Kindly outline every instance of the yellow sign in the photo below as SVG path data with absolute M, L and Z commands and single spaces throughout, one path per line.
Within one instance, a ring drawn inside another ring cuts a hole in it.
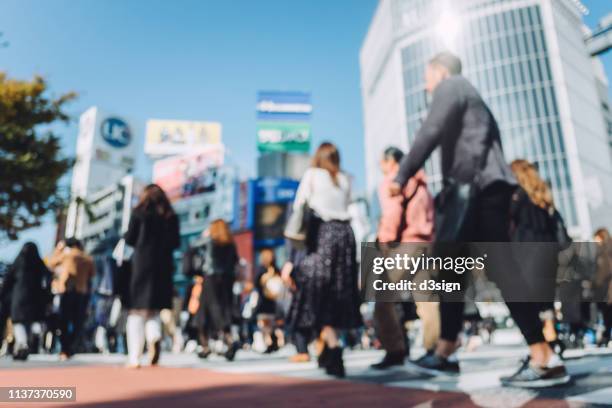
M 199 147 L 209 146 L 221 143 L 221 135 L 222 127 L 220 123 L 214 122 L 180 121 L 170 120 L 156 120 L 147 120 L 146 133 L 145 153 L 154 156 L 167 156 L 192 152 Z

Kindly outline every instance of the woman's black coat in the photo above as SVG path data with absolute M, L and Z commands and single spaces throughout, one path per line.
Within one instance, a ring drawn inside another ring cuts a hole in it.
M 174 262 L 173 257 L 173 251 L 179 247 L 180 241 L 178 220 L 175 214 L 168 217 L 164 217 L 153 211 L 135 209 L 132 213 L 128 229 L 125 235 L 126 243 L 135 249 L 131 261 L 131 274 L 129 282 L 128 308 L 135 309 L 159 310 L 172 307 Z
M 3 282 L 2 293 L 0 293 L 0 298 L 6 299 L 6 305 L 9 306 L 11 320 L 14 322 L 24 322 L 28 323 L 43 320 L 45 316 L 45 311 L 50 299 L 50 282 L 51 274 L 42 261 L 34 244 L 25 244 L 21 251 L 13 263 L 9 268 Z

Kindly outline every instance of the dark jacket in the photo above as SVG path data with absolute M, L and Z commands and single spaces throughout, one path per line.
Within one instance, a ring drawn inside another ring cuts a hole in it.
M 178 248 L 180 243 L 178 218 L 174 215 L 165 218 L 152 211 L 147 211 L 136 208 L 132 213 L 128 229 L 125 235 L 125 242 L 134 248 L 131 264 L 131 274 L 129 288 L 129 309 L 143 309 L 158 310 L 172 307 L 174 262 L 173 257 L 173 251 Z
M 236 268 L 239 258 L 236 247 L 233 243 L 224 245 L 213 243 L 211 252 L 212 260 L 212 267 L 213 271 L 212 274 L 222 274 L 227 276 L 231 276 L 232 282 L 235 278 L 236 272 Z
M 27 322 L 27 323 L 44 320 L 45 310 L 50 301 L 50 290 L 51 274 L 38 255 L 37 250 L 28 248 L 26 244 L 14 262 L 9 268 L 3 282 L 2 290 L 0 294 L 0 298 L 5 299 L 10 309 L 10 316 L 13 322 Z
M 205 271 L 202 291 L 200 299 L 200 307 L 195 317 L 197 326 L 210 335 L 215 334 L 221 331 L 226 332 L 229 328 L 232 322 L 233 294 L 232 290 L 234 282 L 236 278 L 236 266 L 239 260 L 236 247 L 234 243 L 221 245 L 213 243 L 210 254 L 212 258 L 210 264 L 212 270 Z
M 556 210 L 549 212 L 533 203 L 525 190 L 519 187 L 513 195 L 510 208 L 511 226 L 511 241 L 516 242 L 558 242 L 558 236 L 567 236 L 561 214 Z
M 443 179 L 451 178 L 464 183 L 472 182 L 479 169 L 482 155 L 488 139 L 492 140 L 478 188 L 482 189 L 499 180 L 511 184 L 517 184 L 504 158 L 498 126 L 492 114 L 476 89 L 462 75 L 455 75 L 441 82 L 435 89 L 427 117 L 418 132 L 408 154 L 403 157 L 398 174 L 394 180 L 403 186 L 421 169 L 436 147 L 441 146 L 441 164 Z

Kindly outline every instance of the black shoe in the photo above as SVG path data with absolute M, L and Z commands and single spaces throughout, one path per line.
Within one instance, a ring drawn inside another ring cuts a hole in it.
M 204 359 L 208 358 L 208 357 L 211 353 L 211 351 L 209 350 L 202 350 L 197 353 L 197 354 L 199 358 Z
M 228 349 L 226 353 L 225 352 L 225 357 L 227 361 L 233 361 L 235 357 L 236 353 L 240 347 L 238 343 L 234 342 L 228 346 Z
M 449 361 L 449 359 L 442 357 L 434 353 L 427 354 L 416 360 L 411 360 L 408 364 L 417 371 L 431 376 L 448 375 L 458 375 L 460 372 L 459 362 L 455 361 Z
M 264 352 L 264 354 L 270 354 L 279 350 L 279 348 L 277 344 L 274 343 L 267 347 L 267 348 Z
M 342 357 L 342 348 L 338 347 L 328 349 L 327 364 L 325 367 L 326 374 L 341 378 L 345 377 L 345 370 Z
M 420 360 L 421 361 L 426 358 L 431 356 L 434 355 L 435 351 L 436 350 L 427 350 L 425 354 L 422 355 L 422 356 L 415 360 L 410 360 L 411 364 L 420 364 Z
M 324 344 L 324 346 L 322 350 L 317 359 L 319 369 L 320 368 L 325 368 L 328 362 L 329 358 L 329 353 L 330 349 L 328 348 L 327 344 Z
M 387 352 L 382 360 L 378 363 L 371 365 L 371 368 L 378 370 L 384 370 L 394 366 L 400 366 L 404 364 L 405 356 L 405 352 L 390 352 L 392 353 Z
M 563 354 L 566 350 L 566 346 L 564 342 L 558 339 L 555 340 L 548 343 L 552 350 L 562 359 L 563 359 Z
M 521 366 L 515 374 L 508 376 L 500 377 L 501 384 L 505 386 L 525 388 L 543 388 L 567 384 L 572 380 L 563 364 L 552 367 L 535 367 L 530 364 L 529 358 L 525 358 L 522 362 Z
M 28 349 L 20 349 L 13 354 L 13 360 L 18 361 L 26 361 L 28 357 L 29 353 Z
M 150 349 L 148 350 L 149 360 L 149 364 L 153 366 L 158 364 L 161 352 L 161 340 L 157 340 L 150 345 Z

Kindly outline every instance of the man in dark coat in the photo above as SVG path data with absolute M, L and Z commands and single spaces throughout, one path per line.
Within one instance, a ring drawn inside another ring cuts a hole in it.
M 464 242 L 509 242 L 509 210 L 511 198 L 516 182 L 504 158 L 499 130 L 495 119 L 479 93 L 469 81 L 461 75 L 462 65 L 459 58 L 449 52 L 442 52 L 430 60 L 425 72 L 425 88 L 432 98 L 427 117 L 418 132 L 408 154 L 403 157 L 398 173 L 390 188 L 391 194 L 397 195 L 410 178 L 414 176 L 437 147 L 441 148 L 441 167 L 445 189 L 454 182 L 475 184 L 477 192 L 474 202 L 474 215 L 466 220 L 468 235 L 459 239 Z M 504 385 L 532 387 L 544 387 L 567 383 L 571 380 L 564 366 L 544 339 L 537 304 L 510 302 L 506 305 L 530 347 L 530 361 L 519 368 L 515 375 L 501 379 Z M 444 302 L 440 303 L 441 323 L 441 335 L 434 353 L 415 361 L 416 368 L 432 374 L 460 372 L 457 360 L 450 359 L 457 347 L 457 337 L 462 327 L 464 302 Z M 498 284 L 510 282 L 512 270 L 495 271 Z

